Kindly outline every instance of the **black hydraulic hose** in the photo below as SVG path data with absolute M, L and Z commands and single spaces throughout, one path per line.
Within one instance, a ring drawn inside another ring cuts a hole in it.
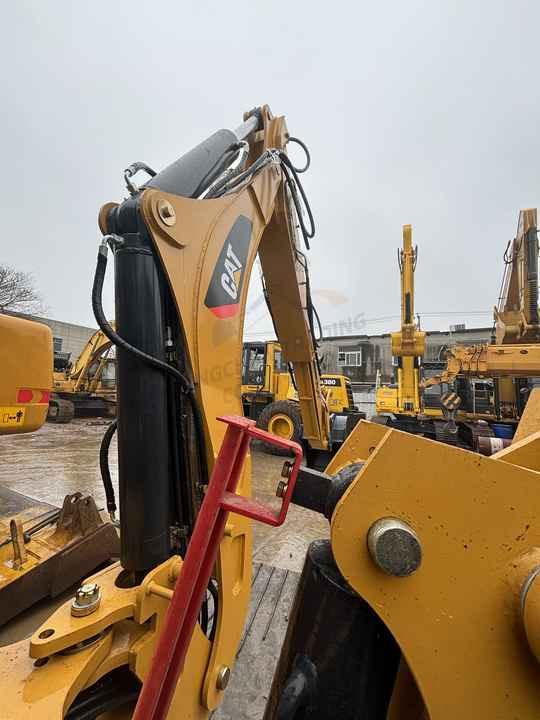
M 296 380 L 294 374 L 294 367 L 292 363 L 288 362 L 287 365 L 288 370 L 289 374 L 293 387 L 296 392 L 298 392 L 298 388 L 296 382 Z
M 92 306 L 96 322 L 107 338 L 115 345 L 133 354 L 149 365 L 173 376 L 179 383 L 182 390 L 188 398 L 192 408 L 195 428 L 198 439 L 198 454 L 203 480 L 203 484 L 207 484 L 209 477 L 207 459 L 204 449 L 205 445 L 202 416 L 195 395 L 194 386 L 183 373 L 171 365 L 131 345 L 115 331 L 107 320 L 103 310 L 102 301 L 102 292 L 107 264 L 107 256 L 108 252 L 106 243 L 102 242 L 99 248 L 92 290 Z
M 319 337 L 315 341 L 319 343 L 324 339 L 324 335 L 320 317 L 316 308 L 312 303 L 311 305 L 312 309 L 315 319 L 316 319 L 319 330 Z
M 115 419 L 108 427 L 104 435 L 100 446 L 99 457 L 100 469 L 106 500 L 107 509 L 109 513 L 110 517 L 113 522 L 116 520 L 116 514 L 117 508 L 114 489 L 112 482 L 109 466 L 108 457 L 109 450 L 112 438 L 117 428 L 117 420 Z
M 103 285 L 107 264 L 107 245 L 102 243 L 99 249 L 92 291 L 92 305 L 95 318 L 100 328 L 106 336 L 114 345 L 123 349 L 135 355 L 147 364 L 172 375 L 178 380 L 184 392 L 189 393 L 193 386 L 186 377 L 178 370 L 171 365 L 131 345 L 114 330 L 107 320 L 103 311 L 101 298 Z
M 236 173 L 231 176 L 223 178 L 222 180 L 218 182 L 207 196 L 207 198 L 215 198 L 219 197 L 223 194 L 232 190 L 243 181 L 255 174 L 266 165 L 270 163 L 272 159 L 271 154 L 267 151 L 259 157 L 250 167 L 243 171 L 238 169 Z
M 279 155 L 281 162 L 282 171 L 285 175 L 286 183 L 291 190 L 291 194 L 295 207 L 306 248 L 309 249 L 309 239 L 313 238 L 315 234 L 315 224 L 311 208 L 301 182 L 298 176 L 298 172 L 284 151 L 279 151 Z M 309 220 L 309 230 L 306 226 L 303 217 L 302 210 L 298 196 L 298 190 L 300 195 Z
M 298 174 L 304 172 L 309 168 L 311 160 L 308 148 L 304 143 L 296 138 L 289 138 L 289 141 L 299 143 L 306 153 L 306 165 L 302 168 L 296 168 L 291 161 L 286 152 L 282 150 L 267 150 L 246 170 L 237 172 L 231 176 L 224 178 L 216 184 L 208 194 L 206 198 L 217 198 L 228 192 L 233 192 L 242 182 L 252 179 L 262 168 L 271 163 L 277 154 L 285 180 L 285 185 L 289 188 L 306 248 L 310 249 L 309 240 L 315 236 L 315 223 L 311 208 Z M 309 220 L 309 228 L 305 223 L 302 210 L 303 204 Z
M 287 143 L 291 143 L 298 144 L 303 150 L 306 156 L 306 163 L 303 168 L 299 168 L 295 167 L 296 172 L 300 174 L 305 172 L 309 169 L 311 162 L 311 158 L 309 150 L 307 146 L 303 141 L 296 137 L 290 136 L 288 139 Z
M 203 634 L 207 636 L 209 621 L 208 601 L 206 597 L 202 604 L 199 616 L 199 623 L 201 627 Z

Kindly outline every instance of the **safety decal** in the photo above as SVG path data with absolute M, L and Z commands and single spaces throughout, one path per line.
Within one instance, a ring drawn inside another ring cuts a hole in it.
M 22 426 L 24 423 L 25 409 L 21 407 L 11 406 L 2 406 L 0 409 L 0 427 L 13 427 Z

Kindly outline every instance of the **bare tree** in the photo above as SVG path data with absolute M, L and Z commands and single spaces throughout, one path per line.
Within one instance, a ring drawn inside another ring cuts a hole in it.
M 32 314 L 38 314 L 43 311 L 43 302 L 41 296 L 35 287 L 33 276 L 29 273 L 18 271 L 11 267 L 0 264 L 0 312 L 11 311 Z

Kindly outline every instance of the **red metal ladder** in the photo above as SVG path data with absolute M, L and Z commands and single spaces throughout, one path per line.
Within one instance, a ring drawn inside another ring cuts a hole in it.
M 255 421 L 243 417 L 223 416 L 217 419 L 227 424 L 227 429 L 199 512 L 150 667 L 143 684 L 132 720 L 165 720 L 185 659 L 216 560 L 229 511 L 273 526 L 280 526 L 285 520 L 302 458 L 302 450 L 299 444 L 278 437 L 255 427 Z M 279 512 L 252 499 L 236 494 L 236 490 L 251 438 L 289 450 L 295 455 Z

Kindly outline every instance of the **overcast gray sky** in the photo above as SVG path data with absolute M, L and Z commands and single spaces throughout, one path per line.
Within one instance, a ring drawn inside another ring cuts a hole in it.
M 396 328 L 400 308 L 396 253 L 403 223 L 413 224 L 413 240 L 419 244 L 416 307 L 427 328 L 447 328 L 450 323 L 489 324 L 503 269 L 502 256 L 507 241 L 515 231 L 519 208 L 538 206 L 540 100 L 538 92 L 540 4 L 532 1 L 328 2 L 191 1 L 163 2 L 32 2 L 2 2 L 4 32 L 2 41 L 1 194 L 3 224 L 0 261 L 34 274 L 52 318 L 93 325 L 90 290 L 99 235 L 95 218 L 102 203 L 123 198 L 122 170 L 134 160 L 144 160 L 158 170 L 217 129 L 237 126 L 245 109 L 268 102 L 275 114 L 286 114 L 290 132 L 306 140 L 312 152 L 312 169 L 303 178 L 317 221 L 317 234 L 310 253 L 312 281 L 320 314 L 327 329 L 387 331 Z M 251 336 L 263 336 L 268 326 L 257 307 L 248 314 L 247 327 Z M 111 290 L 106 303 L 113 314 Z

